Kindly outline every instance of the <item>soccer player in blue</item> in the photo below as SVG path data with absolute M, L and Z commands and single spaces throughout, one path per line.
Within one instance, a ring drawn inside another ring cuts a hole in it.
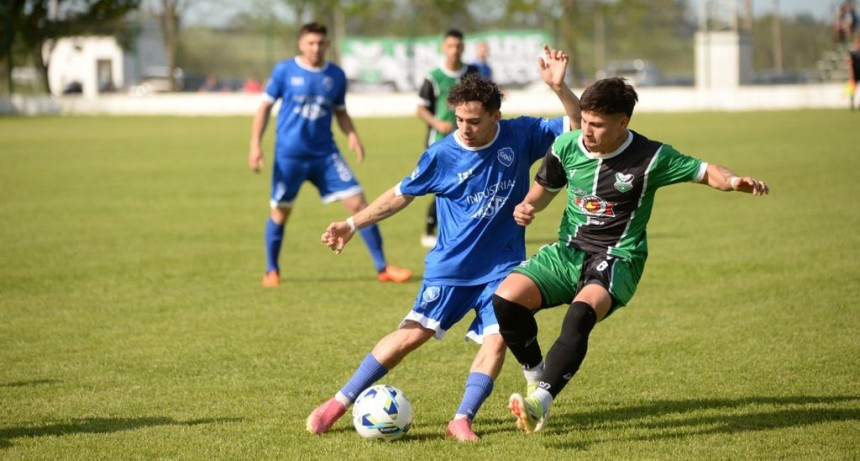
M 463 442 L 479 440 L 472 428 L 472 420 L 491 391 L 503 364 L 506 347 L 500 335 L 492 306 L 492 293 L 507 273 L 525 258 L 524 230 L 512 218 L 513 206 L 522 200 L 529 189 L 531 165 L 544 155 L 559 134 L 579 126 L 578 99 L 564 83 L 568 56 L 562 52 L 545 47 L 540 63 L 541 77 L 560 99 L 567 116 L 549 120 L 531 117 L 502 120 L 500 110 L 502 95 L 496 84 L 475 74 L 466 75 L 452 88 L 447 101 L 454 110 L 458 130 L 426 149 L 413 172 L 362 210 L 346 220 L 332 223 L 322 236 L 323 242 L 338 254 L 355 233 L 402 210 L 418 196 L 435 194 L 440 219 L 438 242 L 426 257 L 423 283 L 411 309 L 397 329 L 381 339 L 338 393 L 311 413 L 307 420 L 307 429 L 314 434 L 324 433 L 339 419 L 362 391 L 381 378 L 411 352 L 432 338 L 442 339 L 446 331 L 472 310 L 477 314 L 466 336 L 481 345 L 471 366 L 460 405 L 446 429 L 447 435 Z
M 493 76 L 492 69 L 488 62 L 489 48 L 487 43 L 482 41 L 477 44 L 475 49 L 476 53 L 476 60 L 472 63 L 479 71 L 483 78 L 492 80 Z
M 258 173 L 265 162 L 261 145 L 272 107 L 277 100 L 282 100 L 277 118 L 275 149 L 270 202 L 271 210 L 265 229 L 265 243 L 267 258 L 267 268 L 262 282 L 265 287 L 275 287 L 280 284 L 279 257 L 284 235 L 285 226 L 302 183 L 307 180 L 315 185 L 324 203 L 340 200 L 350 213 L 356 213 L 367 206 L 363 191 L 335 143 L 331 127 L 333 115 L 348 140 L 349 146 L 356 154 L 359 164 L 364 160 L 364 148 L 345 106 L 347 83 L 345 75 L 341 68 L 325 60 L 325 54 L 329 45 L 326 27 L 317 23 L 302 25 L 298 37 L 299 55 L 292 59 L 279 62 L 274 68 L 263 94 L 263 100 L 253 119 L 248 162 L 250 169 Z M 379 281 L 405 282 L 413 275 L 410 270 L 387 264 L 378 227 L 374 225 L 361 230 L 361 235 L 371 254 Z

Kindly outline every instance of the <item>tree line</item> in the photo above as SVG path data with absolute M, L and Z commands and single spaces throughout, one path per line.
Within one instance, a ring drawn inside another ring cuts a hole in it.
M 331 57 L 337 61 L 337 40 L 350 36 L 385 36 L 404 37 L 439 34 L 450 28 L 459 28 L 467 34 L 484 30 L 541 29 L 552 38 L 552 46 L 564 49 L 571 55 L 573 68 L 591 75 L 610 59 L 648 58 L 670 73 L 692 73 L 693 37 L 698 26 L 696 15 L 686 0 L 476 0 L 468 2 L 451 0 L 248 0 L 240 10 L 223 25 L 186 24 L 189 11 L 199 7 L 219 8 L 234 5 L 226 0 L 6 0 L 0 8 L 0 60 L 8 94 L 15 92 L 12 71 L 17 66 L 34 66 L 40 74 L 44 92 L 48 92 L 47 57 L 51 43 L 60 38 L 81 35 L 108 35 L 116 37 L 123 47 L 131 51 L 141 17 L 156 18 L 160 22 L 167 66 L 171 69 L 180 66 L 193 68 L 204 73 L 219 60 L 229 65 L 250 67 L 235 70 L 247 74 L 266 72 L 269 59 L 221 56 L 208 65 L 199 40 L 186 40 L 217 28 L 216 36 L 229 39 L 231 35 L 253 35 L 279 44 L 278 49 L 286 53 L 294 52 L 295 32 L 302 23 L 312 20 L 328 24 L 335 47 Z M 773 17 L 758 17 L 749 24 L 754 40 L 754 66 L 759 69 L 772 68 L 775 46 L 784 46 L 792 52 L 786 56 L 786 67 L 811 69 L 822 52 L 830 46 L 827 25 L 809 16 L 777 18 L 782 30 L 780 44 L 773 43 Z

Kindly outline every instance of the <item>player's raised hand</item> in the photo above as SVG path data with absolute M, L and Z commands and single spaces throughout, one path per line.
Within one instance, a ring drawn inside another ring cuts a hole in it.
M 569 56 L 561 50 L 554 49 L 550 49 L 548 45 L 544 45 L 542 55 L 537 58 L 542 79 L 550 86 L 555 89 L 563 86 L 567 67 L 569 62 Z
M 248 165 L 251 170 L 256 173 L 259 173 L 264 165 L 264 158 L 262 150 L 258 147 L 253 147 L 249 150 L 248 161 Z
M 337 222 L 332 222 L 323 234 L 322 233 L 321 241 L 333 251 L 337 254 L 340 254 L 343 250 L 345 246 L 355 233 L 350 225 L 344 221 L 339 221 Z
M 515 207 L 513 215 L 516 223 L 521 226 L 525 227 L 532 223 L 536 215 L 534 206 L 526 202 L 522 202 Z

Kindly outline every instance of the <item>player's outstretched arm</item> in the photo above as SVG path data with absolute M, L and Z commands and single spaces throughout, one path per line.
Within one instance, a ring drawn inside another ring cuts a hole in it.
M 253 119 L 252 124 L 250 143 L 249 147 L 248 162 L 249 169 L 258 174 L 264 165 L 264 160 L 262 148 L 262 138 L 269 120 L 272 103 L 264 100 L 260 105 L 257 110 Z
M 538 65 L 543 80 L 556 94 L 563 106 L 571 124 L 571 129 L 579 129 L 581 126 L 581 112 L 578 98 L 567 85 L 565 81 L 566 70 L 569 63 L 569 56 L 561 50 L 551 49 L 546 45 L 544 45 L 542 54 L 538 60 Z
M 420 120 L 421 120 L 429 127 L 436 131 L 446 135 L 453 130 L 453 124 L 447 121 L 437 119 L 434 113 L 430 111 L 426 106 L 418 105 L 416 109 L 416 114 Z
M 747 176 L 738 176 L 728 169 L 722 166 L 715 164 L 709 164 L 706 172 L 701 182 L 715 189 L 723 191 L 735 191 L 754 194 L 755 196 L 766 195 L 770 192 L 769 186 L 763 181 Z
M 558 192 L 553 192 L 548 190 L 538 183 L 534 183 L 523 201 L 519 204 L 515 206 L 513 216 L 517 224 L 524 227 L 532 223 L 537 213 L 543 210 L 552 200 L 556 196 Z
M 369 226 L 385 219 L 399 212 L 411 203 L 414 197 L 396 194 L 395 188 L 392 188 L 382 194 L 366 207 L 345 221 L 332 222 L 322 235 L 321 241 L 337 254 L 341 253 L 348 242 L 359 229 Z

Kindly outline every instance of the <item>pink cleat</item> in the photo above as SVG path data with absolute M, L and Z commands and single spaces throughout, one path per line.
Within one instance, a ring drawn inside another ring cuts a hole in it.
M 331 427 L 339 418 L 345 414 L 346 410 L 346 406 L 339 402 L 334 397 L 327 401 L 315 409 L 308 417 L 306 421 L 306 427 L 308 431 L 314 434 L 322 434 L 328 431 Z
M 471 420 L 468 418 L 458 418 L 460 419 L 455 419 L 449 422 L 446 429 L 446 435 L 456 439 L 460 442 L 475 442 L 479 440 L 479 438 L 473 431 L 471 427 Z

